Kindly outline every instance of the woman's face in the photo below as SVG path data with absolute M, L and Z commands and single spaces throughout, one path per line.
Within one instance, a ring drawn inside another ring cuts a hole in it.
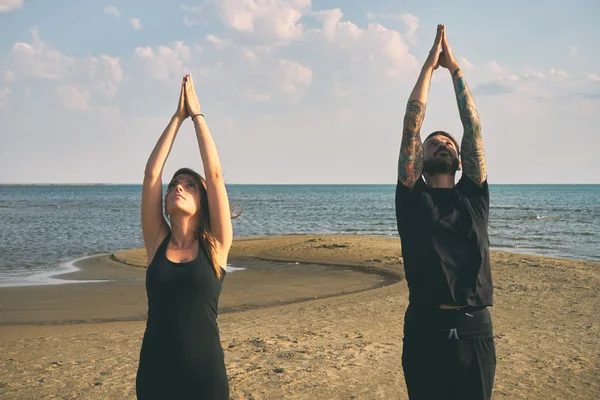
M 169 183 L 166 198 L 166 209 L 167 215 L 172 215 L 175 213 L 182 213 L 185 215 L 193 216 L 200 210 L 200 189 L 197 183 L 192 176 L 183 174 L 177 176 Z

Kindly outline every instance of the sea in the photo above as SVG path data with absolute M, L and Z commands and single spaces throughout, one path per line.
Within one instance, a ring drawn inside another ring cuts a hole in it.
M 140 218 L 141 185 L 0 185 L 0 286 L 40 285 L 66 282 L 51 276 L 75 269 L 74 262 L 87 257 L 111 253 L 119 250 L 143 247 Z M 234 237 L 270 236 L 286 234 L 348 234 L 398 237 L 394 207 L 395 185 L 227 185 L 230 202 L 240 216 L 233 221 Z M 491 248 L 499 250 L 573 259 L 600 261 L 600 185 L 490 185 L 490 214 L 489 231 Z

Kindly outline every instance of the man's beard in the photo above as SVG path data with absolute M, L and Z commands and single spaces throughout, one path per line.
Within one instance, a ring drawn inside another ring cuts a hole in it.
M 450 157 L 438 158 L 431 158 L 424 161 L 423 168 L 423 172 L 431 176 L 438 174 L 453 174 L 457 171 L 459 166 L 459 162 L 458 158 L 451 156 Z

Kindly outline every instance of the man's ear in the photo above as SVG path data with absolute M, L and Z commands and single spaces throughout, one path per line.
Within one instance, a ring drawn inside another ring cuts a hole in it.
M 457 171 L 461 171 L 462 167 L 462 162 L 459 156 L 459 162 Z

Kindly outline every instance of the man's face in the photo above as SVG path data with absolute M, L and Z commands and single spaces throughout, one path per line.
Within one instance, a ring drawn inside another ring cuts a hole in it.
M 454 174 L 460 167 L 458 150 L 451 139 L 443 135 L 436 135 L 427 139 L 423 145 L 424 157 L 424 164 L 423 171 L 429 175 L 442 174 Z

